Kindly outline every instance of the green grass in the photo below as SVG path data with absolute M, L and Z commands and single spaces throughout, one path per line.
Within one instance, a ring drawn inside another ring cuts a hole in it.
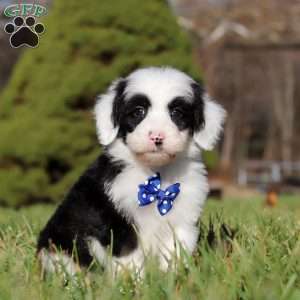
M 214 249 L 210 249 L 205 242 L 200 243 L 197 253 L 192 257 L 187 259 L 188 269 L 184 268 L 183 264 L 179 264 L 177 272 L 160 272 L 153 261 L 147 262 L 145 279 L 141 281 L 137 281 L 128 274 L 124 274 L 115 279 L 111 280 L 108 274 L 100 268 L 96 268 L 86 276 L 83 272 L 65 286 L 60 276 L 48 276 L 45 280 L 41 280 L 39 267 L 35 257 L 35 247 L 37 234 L 55 208 L 51 206 L 34 206 L 16 211 L 8 209 L 0 209 L 0 299 L 25 299 L 152 299 L 256 299 L 300 299 L 300 197 L 283 197 L 276 208 L 272 209 L 264 207 L 262 199 L 242 200 L 208 201 L 204 211 L 203 223 L 207 226 L 211 217 L 216 230 L 223 221 L 232 228 L 236 229 L 237 233 L 231 245 L 232 251 L 228 252 L 224 242 L 219 241 Z

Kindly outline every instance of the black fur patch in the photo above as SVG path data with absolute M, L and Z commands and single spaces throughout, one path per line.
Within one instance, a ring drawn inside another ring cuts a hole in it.
M 119 125 L 118 137 L 122 137 L 125 141 L 127 134 L 133 131 L 136 127 L 146 116 L 150 103 L 149 99 L 143 94 L 138 94 L 134 95 L 130 98 L 125 100 L 125 90 L 127 86 L 128 82 L 124 79 L 119 82 L 115 88 L 116 94 L 113 104 L 112 116 L 112 120 L 115 127 Z
M 53 244 L 57 249 L 62 250 L 71 255 L 75 245 L 78 259 L 81 265 L 89 265 L 93 259 L 88 249 L 87 238 L 92 237 L 96 239 L 105 247 L 112 246 L 112 254 L 115 256 L 120 256 L 128 254 L 137 247 L 137 236 L 133 226 L 133 222 L 128 222 L 126 218 L 115 209 L 104 189 L 104 182 L 110 182 L 121 172 L 124 167 L 123 163 L 118 163 L 112 162 L 109 156 L 105 154 L 97 159 L 85 173 L 81 176 L 77 182 L 71 189 L 66 198 L 56 211 L 40 234 L 37 247 L 39 252 L 43 248 L 53 249 Z
M 112 119 L 114 127 L 118 126 L 120 124 L 120 120 L 122 113 L 122 109 L 124 105 L 125 101 L 125 93 L 124 93 L 128 83 L 126 79 L 121 79 L 117 84 L 115 88 L 116 95 L 113 102 L 112 115 Z
M 191 134 L 196 131 L 198 131 L 202 129 L 205 123 L 204 114 L 204 103 L 203 98 L 204 90 L 200 85 L 196 83 L 192 83 L 191 87 L 193 91 L 193 97 L 192 101 L 188 101 L 183 97 L 177 97 L 170 102 L 168 106 L 170 116 L 173 122 L 175 123 L 179 130 L 189 129 Z
M 170 116 L 173 122 L 175 123 L 179 130 L 183 130 L 188 129 L 193 130 L 194 115 L 193 108 L 194 110 L 193 104 L 188 102 L 188 101 L 181 97 L 177 97 L 171 101 L 168 106 Z
M 150 102 L 146 95 L 141 94 L 137 94 L 128 99 L 126 99 L 126 101 L 123 105 L 122 110 L 122 114 L 120 118 L 120 125 L 119 136 L 123 137 L 124 138 L 125 137 L 127 133 L 133 132 L 137 125 L 146 117 L 148 110 L 150 106 Z
M 197 131 L 201 130 L 204 126 L 205 125 L 204 110 L 204 99 L 203 101 L 204 90 L 202 86 L 195 82 L 191 84 L 191 87 L 193 91 L 193 109 L 194 113 L 193 124 L 193 131 Z

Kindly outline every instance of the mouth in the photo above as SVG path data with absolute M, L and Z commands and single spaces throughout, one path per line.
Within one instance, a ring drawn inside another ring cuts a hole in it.
M 162 149 L 158 149 L 157 147 L 157 149 L 140 153 L 136 153 L 136 157 L 145 164 L 149 166 L 162 166 L 167 164 L 171 162 L 176 158 L 176 154 L 172 153 L 169 153 Z

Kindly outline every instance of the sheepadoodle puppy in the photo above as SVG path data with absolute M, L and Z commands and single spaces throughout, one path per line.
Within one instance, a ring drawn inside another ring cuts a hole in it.
M 38 242 L 38 254 L 43 267 L 48 271 L 53 272 L 62 267 L 70 274 L 76 272 L 78 265 L 87 266 L 95 259 L 104 266 L 109 264 L 115 269 L 133 267 L 142 269 L 145 256 L 152 254 L 158 258 L 162 269 L 167 269 L 172 257 L 177 251 L 179 245 L 188 253 L 192 253 L 196 246 L 198 235 L 197 223 L 209 189 L 204 165 L 201 161 L 201 149 L 212 149 L 219 137 L 225 117 L 225 110 L 209 98 L 202 87 L 185 73 L 169 67 L 150 67 L 135 71 L 125 78 L 121 78 L 112 83 L 105 94 L 99 96 L 94 110 L 98 137 L 102 148 L 102 153 L 82 175 L 74 185 L 40 234 Z

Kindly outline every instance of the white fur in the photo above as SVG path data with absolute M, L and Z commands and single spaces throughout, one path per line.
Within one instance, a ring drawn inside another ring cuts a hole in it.
M 169 67 L 158 68 L 156 67 L 152 67 L 148 68 L 140 69 L 132 73 L 128 77 L 128 87 L 126 90 L 127 98 L 137 93 L 142 93 L 146 95 L 150 98 L 157 104 L 161 103 L 165 106 L 170 100 L 176 97 L 181 96 L 192 99 L 192 91 L 189 85 L 194 80 L 190 77 L 182 72 Z
M 110 144 L 116 137 L 118 132 L 118 127 L 114 127 L 111 119 L 112 109 L 112 104 L 115 94 L 114 89 L 119 80 L 116 80 L 110 87 L 106 94 L 101 95 L 95 106 L 94 112 L 96 119 L 96 125 L 98 138 L 101 144 L 105 146 Z
M 155 170 L 161 173 L 162 181 L 162 189 L 176 182 L 180 182 L 181 186 L 181 191 L 174 203 L 172 210 L 166 215 L 162 217 L 159 213 L 156 207 L 156 203 L 143 207 L 139 207 L 137 201 L 137 189 L 139 184 L 145 181 L 149 176 L 153 175 L 154 170 L 147 168 L 140 164 L 134 157 L 130 151 L 121 141 L 118 140 L 113 143 L 108 152 L 116 158 L 126 159 L 129 164 L 117 177 L 113 182 L 106 182 L 106 190 L 113 200 L 114 206 L 123 214 L 126 212 L 128 219 L 134 219 L 136 225 L 139 229 L 139 248 L 135 251 L 127 256 L 120 258 L 113 258 L 113 265 L 131 266 L 142 267 L 144 253 L 148 255 L 150 253 L 159 257 L 162 269 L 167 269 L 170 258 L 174 255 L 176 242 L 179 242 L 187 252 L 191 254 L 196 246 L 198 235 L 197 221 L 199 217 L 209 189 L 206 177 L 206 172 L 202 163 L 193 155 L 193 145 L 189 145 L 183 155 L 170 165 Z M 93 248 L 92 252 L 96 254 L 96 258 L 103 262 L 107 262 L 105 251 L 98 241 L 93 240 Z
M 118 271 L 126 270 L 128 268 L 136 270 L 138 273 L 142 272 L 142 268 L 144 260 L 144 253 L 140 247 L 129 254 L 125 256 L 119 257 L 112 257 L 108 250 L 103 247 L 97 239 L 90 237 L 88 240 L 90 253 L 94 256 L 101 265 L 105 266 L 112 275 L 116 275 Z
M 205 94 L 204 99 L 204 110 L 205 124 L 204 129 L 194 135 L 195 142 L 202 148 L 206 150 L 212 150 L 217 142 L 224 123 L 226 116 L 226 111 L 218 104 L 212 101 L 209 95 Z
M 40 251 L 39 256 L 43 270 L 45 270 L 50 273 L 61 273 L 70 275 L 74 275 L 79 269 L 79 266 L 75 264 L 71 257 L 62 253 L 53 253 L 44 249 Z

